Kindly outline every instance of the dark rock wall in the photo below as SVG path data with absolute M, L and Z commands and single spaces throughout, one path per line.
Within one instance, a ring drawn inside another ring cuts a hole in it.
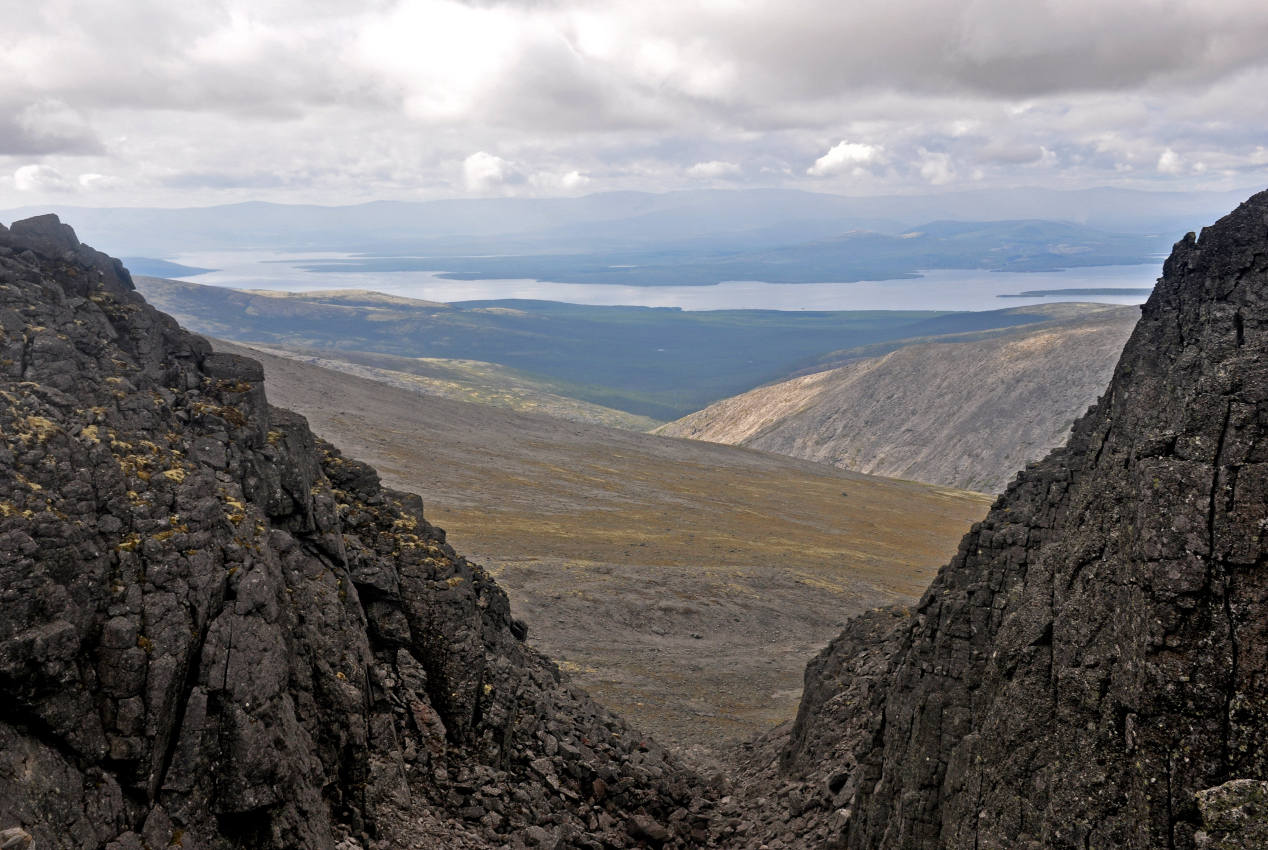
M 268 406 L 255 362 L 217 353 L 142 302 L 120 264 L 82 245 L 54 217 L 0 227 L 0 828 L 26 830 L 40 847 L 544 847 L 701 846 L 712 804 L 698 796 L 693 775 L 561 680 L 555 668 L 524 645 L 501 590 L 424 520 L 418 498 L 381 488 L 375 472 L 316 439 L 299 416 Z M 912 611 L 878 611 L 857 620 L 810 665 L 801 713 L 777 759 L 770 736 L 752 752 L 757 786 L 739 787 L 711 828 L 724 846 L 891 848 L 1179 848 L 1256 846 L 1268 763 L 1268 203 L 1267 192 L 1174 250 L 1103 398 L 1076 426 L 1069 444 L 1020 474 Z
M 1252 198 L 1214 226 L 1177 244 L 1103 397 L 1076 426 L 1068 445 L 1020 474 L 887 643 L 850 630 L 808 669 L 805 702 L 782 762 L 793 775 L 816 778 L 825 813 L 832 812 L 831 844 L 853 848 L 1193 848 L 1202 823 L 1194 793 L 1233 779 L 1268 779 L 1268 376 L 1268 192 Z
M 267 405 L 258 363 L 218 353 L 143 302 L 120 263 L 79 244 L 70 229 L 49 215 L 0 229 L 0 828 L 25 828 L 40 848 L 407 847 L 561 846 L 698 845 L 709 805 L 696 797 L 695 779 L 645 739 L 561 681 L 556 668 L 525 645 L 504 594 L 481 569 L 456 554 L 424 519 L 419 498 L 382 488 L 375 471 L 316 439 L 300 416 Z

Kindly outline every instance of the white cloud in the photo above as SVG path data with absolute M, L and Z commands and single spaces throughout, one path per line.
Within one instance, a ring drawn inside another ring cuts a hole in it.
M 111 176 L 98 173 L 85 173 L 78 176 L 77 183 L 80 188 L 89 191 L 100 191 L 112 189 L 122 185 L 122 181 L 117 178 Z
M 59 192 L 71 189 L 74 185 L 62 172 L 50 166 L 39 164 L 29 164 L 16 169 L 13 174 L 14 187 L 21 192 Z
M 561 173 L 552 171 L 539 171 L 532 174 L 527 182 L 534 188 L 548 193 L 561 191 L 566 192 L 573 192 L 582 189 L 591 182 L 591 178 L 577 170 L 573 170 Z
M 463 175 L 466 188 L 474 192 L 486 192 L 504 185 L 522 182 L 523 178 L 510 162 L 502 158 L 483 151 L 479 151 L 468 156 L 463 163 Z
M 875 194 L 971 181 L 993 185 L 1232 187 L 1265 177 L 1268 160 L 1253 153 L 1268 125 L 1268 5 L 1259 0 L 1077 0 L 1026 4 L 1025 15 L 1009 0 L 962 3 L 898 0 L 882 5 L 811 0 L 531 0 L 376 0 L 355 6 L 333 0 L 220 0 L 179 4 L 142 0 L 89 4 L 50 0 L 30 15 L 8 16 L 0 44 L 0 173 L 39 163 L 64 177 L 32 176 L 0 184 L 0 202 L 29 203 L 40 193 L 92 186 L 103 203 L 190 204 L 253 198 L 334 203 L 385 197 L 434 197 L 470 192 L 546 194 L 591 189 L 669 189 L 738 175 L 766 185 L 813 187 L 822 178 L 849 177 L 851 190 Z M 1164 148 L 1177 152 L 1175 164 L 1159 159 Z
M 76 177 L 69 176 L 58 168 L 45 164 L 29 164 L 17 168 L 12 174 L 12 184 L 16 190 L 26 193 L 50 193 L 59 194 L 76 191 L 98 191 L 112 189 L 123 184 L 119 179 L 108 175 L 92 172 L 81 173 Z
M 825 177 L 849 172 L 853 173 L 863 167 L 881 162 L 884 150 L 880 146 L 844 140 L 833 146 L 827 153 L 817 159 L 811 167 L 807 169 L 806 174 L 813 177 Z
M 920 176 L 925 180 L 934 185 L 943 185 L 952 181 L 956 173 L 948 154 L 941 152 L 932 152 L 922 148 L 919 152 L 922 158 L 919 165 Z
M 1178 154 L 1170 148 L 1166 148 L 1159 157 L 1156 166 L 1158 171 L 1165 174 L 1179 174 L 1182 170 L 1182 163 Z
M 353 68 L 375 84 L 388 86 L 398 93 L 408 114 L 425 121 L 443 121 L 463 118 L 478 110 L 508 78 L 531 37 L 532 17 L 514 9 L 481 8 L 444 0 L 437 2 L 400 2 L 384 14 L 366 19 L 347 53 Z
M 741 168 L 737 163 L 714 160 L 705 162 L 698 162 L 688 168 L 686 172 L 689 177 L 700 179 L 714 179 L 735 176 L 741 174 Z

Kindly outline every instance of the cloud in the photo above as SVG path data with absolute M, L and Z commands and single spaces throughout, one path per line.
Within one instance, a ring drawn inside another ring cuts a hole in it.
M 569 190 L 575 190 L 580 189 L 591 183 L 591 178 L 575 170 L 565 173 L 561 178 L 560 182 L 563 188 Z
M 854 173 L 862 168 L 880 162 L 883 154 L 883 148 L 879 146 L 842 140 L 816 160 L 812 166 L 806 170 L 806 174 L 813 177 L 826 177 L 849 172 Z
M 827 4 L 813 0 L 757 0 L 743 4 L 713 4 L 702 14 L 698 5 L 674 15 L 661 7 L 658 34 L 686 25 L 689 15 L 696 26 L 680 30 L 679 41 L 704 42 L 695 49 L 700 56 L 744 57 L 740 84 L 765 95 L 831 96 L 843 91 L 867 88 L 1019 98 L 1088 91 L 1124 91 L 1152 81 L 1197 86 L 1265 62 L 1264 39 L 1268 32 L 1268 8 L 1254 0 L 1124 0 L 1112 4 L 1088 0 L 1018 4 L 1013 0 L 976 0 L 966 3 L 939 3 L 926 0 L 892 0 L 884 5 L 853 3 Z
M 611 189 L 663 190 L 739 176 L 756 185 L 819 188 L 840 177 L 861 194 L 910 191 L 977 180 L 983 185 L 1231 187 L 1268 177 L 1260 148 L 1268 121 L 1268 5 L 1259 0 L 1066 0 L 1055 2 L 894 0 L 882 5 L 818 0 L 523 0 L 376 0 L 354 6 L 332 0 L 234 0 L 181 4 L 147 0 L 77 5 L 51 0 L 7 21 L 0 35 L 0 172 L 42 164 L 76 187 L 81 173 L 112 176 L 91 182 L 100 198 L 124 203 L 183 204 L 261 198 L 325 203 L 477 193 L 538 194 Z M 53 178 L 0 185 L 0 198 L 28 204 L 40 191 L 69 191 Z
M 591 178 L 577 170 L 573 170 L 561 173 L 552 171 L 538 171 L 529 176 L 527 183 L 535 189 L 547 192 L 574 192 L 584 188 L 591 183 Z
M 1167 174 L 1179 174 L 1182 170 L 1182 163 L 1180 157 L 1171 148 L 1167 148 L 1160 155 L 1157 162 L 1157 170 L 1162 173 Z
M 21 192 L 62 192 L 74 188 L 74 183 L 61 172 L 50 166 L 38 164 L 31 164 L 17 168 L 13 174 L 14 187 Z
M 956 173 L 948 154 L 941 152 L 932 152 L 922 148 L 919 152 L 922 158 L 919 164 L 919 174 L 925 180 L 934 185 L 943 185 L 952 181 Z
M 77 181 L 79 187 L 86 191 L 103 191 L 112 189 L 122 185 L 124 182 L 113 176 L 96 173 L 85 173 L 78 176 Z
M 463 162 L 463 175 L 466 188 L 474 192 L 487 192 L 506 185 L 522 183 L 524 179 L 522 174 L 507 160 L 483 151 L 479 151 L 468 156 Z
M 686 172 L 689 177 L 700 179 L 716 179 L 737 176 L 742 172 L 738 164 L 731 162 L 713 160 L 705 162 L 698 162 L 688 168 Z
M 17 168 L 12 174 L 12 184 L 18 191 L 26 193 L 48 193 L 63 194 L 69 192 L 89 192 L 109 190 L 121 186 L 123 181 L 113 176 L 92 172 L 82 173 L 75 177 L 71 177 L 55 167 L 44 164 L 29 164 Z
M 0 101 L 0 155 L 19 156 L 58 154 L 82 155 L 103 153 L 105 148 L 80 113 L 55 100 L 44 100 L 21 105 Z
M 158 177 L 156 181 L 167 187 L 183 190 L 213 189 L 218 190 L 244 188 L 255 190 L 285 187 L 292 183 L 286 174 L 269 171 L 249 170 L 233 168 L 223 171 L 190 170 Z
M 995 143 L 984 146 L 979 152 L 978 158 L 984 162 L 1007 165 L 1023 165 L 1038 162 L 1051 153 L 1046 148 L 1038 144 L 1007 144 Z

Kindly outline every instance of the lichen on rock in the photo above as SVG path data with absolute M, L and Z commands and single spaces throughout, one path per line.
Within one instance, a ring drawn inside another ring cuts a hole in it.
M 423 515 L 421 499 L 383 487 L 374 471 L 314 436 L 301 416 L 268 405 L 261 368 L 249 359 L 219 353 L 143 302 L 120 263 L 85 246 L 55 216 L 41 216 L 0 232 L 0 694 L 0 826 L 25 830 L 39 848 L 422 847 L 482 848 L 512 844 L 532 824 L 557 848 L 633 846 L 626 824 L 638 818 L 665 825 L 665 846 L 694 846 L 710 811 L 701 782 L 661 749 L 571 686 L 554 665 L 524 644 L 503 592 L 480 566 L 460 557 Z
M 1196 835 L 1196 844 L 1199 850 L 1251 850 L 1268 847 L 1268 781 L 1243 779 L 1229 781 L 1219 786 L 1198 791 L 1195 796 L 1204 826 Z

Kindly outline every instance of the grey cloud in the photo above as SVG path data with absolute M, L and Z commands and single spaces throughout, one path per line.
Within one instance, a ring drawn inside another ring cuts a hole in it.
M 994 97 L 1016 98 L 1079 91 L 1119 91 L 1149 83 L 1202 84 L 1268 61 L 1268 7 L 1256 2 L 1139 2 L 1038 4 L 999 0 L 959 3 L 896 0 L 883 5 L 786 0 L 763 15 L 717 16 L 704 27 L 704 37 L 721 56 L 743 57 L 746 81 L 766 95 L 780 91 L 820 97 L 852 88 L 871 87 L 930 92 L 973 92 Z
M 83 5 L 73 17 L 48 12 L 31 18 L 28 31 L 14 33 L 9 42 L 0 34 L 0 72 L 8 71 L 7 87 L 12 95 L 32 99 L 54 97 L 80 108 L 216 111 L 224 114 L 268 116 L 283 119 L 301 116 L 309 109 L 338 103 L 384 106 L 389 100 L 365 79 L 351 78 L 340 69 L 338 59 L 347 34 L 346 5 L 336 17 L 303 3 L 287 14 L 283 3 L 260 3 L 249 11 L 272 9 L 270 16 L 250 14 L 251 26 L 242 25 L 249 12 L 235 17 L 234 2 L 170 4 L 151 0 L 128 0 L 116 3 Z
M 556 9 L 567 4 L 557 0 L 457 0 L 464 5 L 476 8 L 487 8 L 491 9 L 500 8 L 535 9 Z
M 36 9 L 0 33 L 0 155 L 7 170 L 40 161 L 63 172 L 119 175 L 118 193 L 146 191 L 148 200 L 258 196 L 331 201 L 460 192 L 470 185 L 491 192 L 550 192 L 547 175 L 585 174 L 590 190 L 679 188 L 695 163 L 735 163 L 737 182 L 859 193 L 925 189 L 931 180 L 986 184 L 1214 181 L 1220 174 L 1266 175 L 1268 168 L 1252 155 L 1268 122 L 1268 5 L 1247 0 L 1070 0 L 1063 2 L 892 0 L 886 4 L 760 0 L 737 4 L 652 0 L 451 3 L 444 0 L 378 0 L 353 9 L 337 0 L 211 0 L 186 4 L 120 0 L 87 7 L 73 19 Z M 810 168 L 842 141 L 885 150 L 869 168 Z M 465 180 L 463 162 L 479 150 L 508 164 L 500 179 Z M 1168 147 L 1182 163 L 1203 163 L 1207 171 L 1159 174 L 1154 166 Z M 420 36 L 439 33 L 439 50 L 420 51 L 413 29 L 394 27 L 399 11 Z M 390 39 L 358 53 L 367 30 L 386 21 Z M 452 108 L 427 109 L 427 97 L 456 91 Z M 445 54 L 449 26 L 468 39 Z M 587 21 L 599 24 L 601 38 L 587 36 Z M 18 119 L 33 102 L 45 110 Z
M 0 100 L 0 156 L 40 156 L 56 154 L 71 155 L 91 155 L 103 153 L 105 149 L 100 139 L 80 114 L 58 101 L 17 102 Z
M 734 7 L 613 4 L 605 11 L 635 52 L 652 43 L 671 44 L 698 71 L 733 65 L 736 80 L 710 97 L 692 89 L 689 69 L 652 82 L 638 78 L 624 53 L 605 61 L 582 55 L 569 39 L 571 12 L 592 7 L 563 3 L 475 3 L 481 11 L 557 28 L 560 37 L 526 41 L 520 56 L 468 117 L 544 130 L 620 130 L 676 123 L 691 113 L 736 126 L 769 126 L 772 113 L 815 114 L 821 122 L 838 99 L 863 89 L 974 93 L 991 97 L 1018 98 L 1088 90 L 1118 91 L 1150 83 L 1199 84 L 1268 60 L 1268 9 L 1254 3 L 1124 2 L 1053 6 L 989 0 L 960 4 L 914 0 L 896 0 L 886 5 L 787 0 Z M 86 105 L 165 109 L 209 109 L 258 117 L 295 118 L 309 109 L 338 105 L 375 110 L 399 104 L 402 81 L 380 78 L 340 61 L 356 16 L 342 22 L 331 9 L 314 21 L 273 13 L 251 34 L 235 34 L 229 13 L 214 6 L 163 6 L 134 2 L 81 21 L 63 21 L 39 34 L 66 43 L 59 94 Z M 137 48 L 121 52 L 104 47 L 132 41 Z M 24 83 L 39 92 L 40 77 Z
M 238 189 L 242 188 L 269 189 L 296 185 L 299 181 L 295 177 L 275 173 L 253 172 L 208 172 L 190 171 L 161 178 L 158 182 L 167 187 L 184 190 L 193 189 Z
M 977 150 L 977 159 L 982 162 L 1010 165 L 1021 165 L 1037 162 L 1043 157 L 1044 149 L 1040 144 L 1016 144 L 1010 145 L 986 144 Z
M 104 153 L 104 148 L 100 140 L 88 132 L 66 134 L 38 132 L 22 125 L 10 115 L 0 112 L 0 156 L 40 156 L 53 154 L 88 155 Z
M 627 86 L 604 69 L 587 67 L 583 60 L 560 44 L 551 49 L 539 45 L 529 50 L 490 94 L 479 112 L 490 121 L 507 126 L 531 128 L 544 133 L 568 133 L 593 130 L 610 131 L 647 129 L 665 126 L 665 105 Z

